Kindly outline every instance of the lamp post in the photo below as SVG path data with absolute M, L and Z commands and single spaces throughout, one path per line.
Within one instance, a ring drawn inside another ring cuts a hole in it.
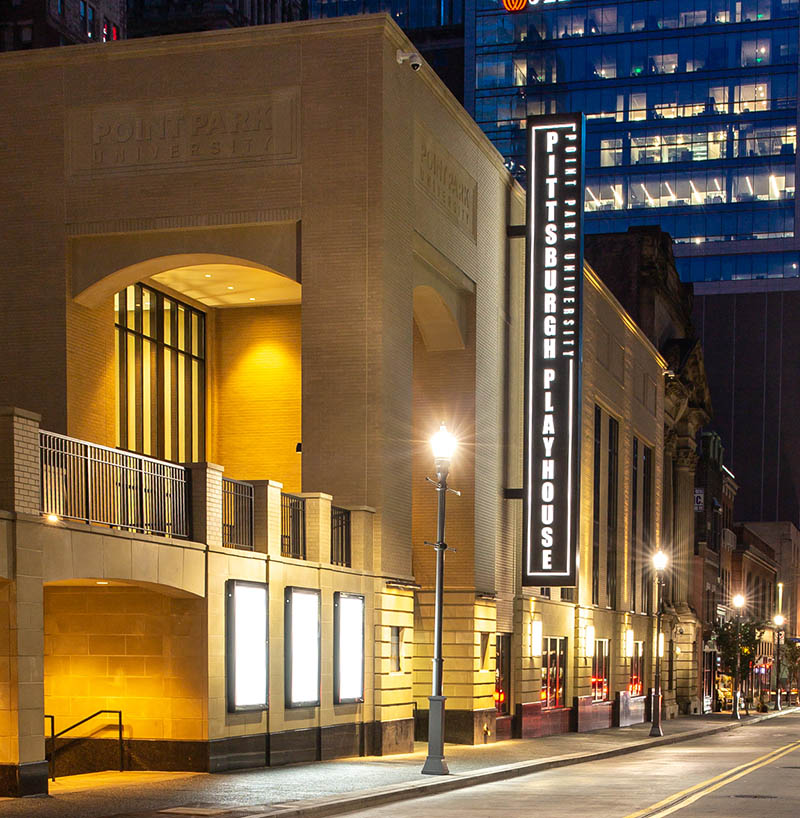
M 745 600 L 743 594 L 736 594 L 731 601 L 736 612 L 736 659 L 732 711 L 732 718 L 740 721 L 739 704 L 740 671 L 741 657 L 741 610 L 745 604 Z
M 432 682 L 432 694 L 429 699 L 428 742 L 428 754 L 422 770 L 422 774 L 439 775 L 448 775 L 449 770 L 444 757 L 444 720 L 445 698 L 442 693 L 442 673 L 443 669 L 442 646 L 443 586 L 444 564 L 444 554 L 447 547 L 445 540 L 445 509 L 447 488 L 447 479 L 451 459 L 456 447 L 456 439 L 447 430 L 443 422 L 440 429 L 431 439 L 436 475 L 435 483 L 438 497 L 437 516 L 437 540 L 433 544 L 436 554 L 435 589 L 434 648 Z
M 667 564 L 667 555 L 659 549 L 653 557 L 652 562 L 656 572 L 657 594 L 657 615 L 655 675 L 654 690 L 651 708 L 651 716 L 652 726 L 650 732 L 650 737 L 658 737 L 663 735 L 661 724 L 661 638 L 663 595 L 662 589 L 664 584 L 663 573 Z
M 782 638 L 782 628 L 785 622 L 785 617 L 779 613 L 774 616 L 773 621 L 776 627 L 776 644 L 775 655 L 776 665 L 775 688 L 776 693 L 775 700 L 775 710 L 778 711 L 782 710 L 781 703 L 780 670 L 780 657 Z

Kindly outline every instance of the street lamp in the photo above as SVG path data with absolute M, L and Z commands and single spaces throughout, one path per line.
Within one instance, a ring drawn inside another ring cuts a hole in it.
M 663 735 L 661 723 L 661 634 L 663 599 L 663 572 L 667 565 L 668 557 L 663 551 L 659 550 L 653 555 L 652 564 L 656 572 L 657 594 L 657 620 L 655 678 L 654 690 L 651 708 L 651 715 L 652 725 L 650 733 L 650 737 L 658 737 Z
M 776 656 L 776 680 L 775 684 L 776 688 L 775 708 L 776 712 L 781 710 L 780 664 L 780 655 L 782 639 L 782 628 L 785 622 L 785 617 L 779 613 L 774 616 L 773 621 L 776 627 L 776 648 L 775 652 Z
M 734 596 L 732 600 L 732 604 L 736 611 L 736 655 L 735 674 L 732 709 L 732 718 L 736 720 L 740 720 L 739 705 L 740 670 L 741 654 L 741 610 L 745 604 L 745 600 L 743 595 L 739 593 Z
M 445 501 L 448 490 L 447 480 L 450 464 L 457 442 L 454 436 L 448 432 L 443 422 L 440 429 L 431 439 L 436 475 L 435 483 L 438 496 L 437 519 L 437 540 L 432 544 L 436 551 L 434 641 L 433 671 L 432 678 L 432 694 L 429 699 L 428 742 L 428 754 L 422 770 L 422 774 L 439 775 L 448 775 L 449 771 L 444 756 L 444 720 L 445 698 L 442 693 L 442 673 L 443 669 L 442 648 L 443 587 L 444 555 L 447 545 L 445 541 Z

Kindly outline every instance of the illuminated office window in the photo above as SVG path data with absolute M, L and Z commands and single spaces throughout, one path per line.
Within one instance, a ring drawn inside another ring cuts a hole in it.
M 205 454 L 205 317 L 202 312 L 145 285 L 135 284 L 115 295 L 117 430 L 117 447 L 162 459 L 180 462 L 202 461 Z

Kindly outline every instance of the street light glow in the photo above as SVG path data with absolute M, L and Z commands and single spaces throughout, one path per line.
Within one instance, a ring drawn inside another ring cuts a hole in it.
M 773 619 L 774 624 L 779 628 L 783 626 L 785 622 L 785 617 L 781 614 L 776 614 Z
M 666 554 L 659 549 L 653 556 L 652 561 L 653 561 L 653 565 L 656 571 L 663 571 L 666 567 L 668 559 Z
M 733 596 L 732 603 L 735 608 L 740 609 L 744 606 L 745 602 L 744 596 L 740 593 Z
M 457 439 L 446 429 L 446 425 L 442 423 L 439 430 L 431 439 L 431 445 L 435 459 L 451 460 L 457 445 Z

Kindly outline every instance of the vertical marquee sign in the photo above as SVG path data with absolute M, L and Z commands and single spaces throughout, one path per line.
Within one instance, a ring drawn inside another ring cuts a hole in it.
M 582 238 L 583 216 L 583 160 L 584 122 L 582 113 L 533 117 L 528 119 L 528 173 L 526 268 L 525 406 L 523 485 L 523 586 L 571 586 L 577 583 L 581 406 L 581 350 L 583 255 Z

